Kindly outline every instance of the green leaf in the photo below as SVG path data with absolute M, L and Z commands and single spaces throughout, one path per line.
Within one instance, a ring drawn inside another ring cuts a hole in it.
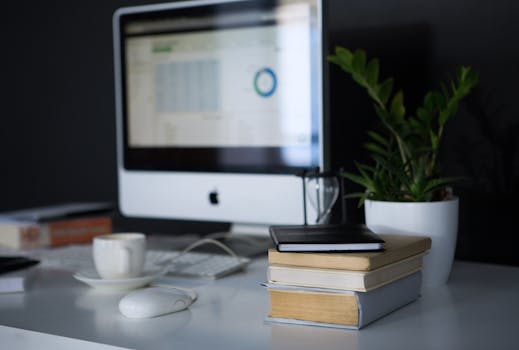
M 421 107 L 417 109 L 417 115 L 418 119 L 425 123 L 429 123 L 431 119 L 431 115 L 425 108 Z
M 393 78 L 388 78 L 379 86 L 378 93 L 380 99 L 383 104 L 387 104 L 388 100 L 392 93 L 393 87 Z
M 457 113 L 458 107 L 458 103 L 451 103 L 447 110 L 447 113 L 450 115 L 455 115 Z
M 361 176 L 346 172 L 345 172 L 341 174 L 343 175 L 342 176 L 366 188 L 367 189 L 372 189 L 373 187 L 373 183 L 372 185 L 371 179 L 362 177 Z
M 364 179 L 369 179 L 371 182 L 372 184 L 371 177 L 368 173 L 367 173 L 365 168 L 364 167 L 360 165 L 355 162 L 357 168 L 361 175 Z
M 465 81 L 470 71 L 470 68 L 465 66 L 460 66 L 457 72 L 458 81 L 461 82 Z
M 450 109 L 455 110 L 456 109 L 456 105 L 454 105 L 449 109 L 441 111 L 439 115 L 438 122 L 440 127 L 443 127 L 446 123 L 450 117 L 450 116 L 454 114 L 455 113 L 450 113 Z
M 374 143 L 365 143 L 364 146 L 367 149 L 372 152 L 377 153 L 383 156 L 387 156 L 388 152 L 385 149 Z
M 457 90 L 454 94 L 453 98 L 457 102 L 466 96 L 474 86 L 478 83 L 479 77 L 479 72 L 473 72 L 470 67 L 461 67 L 457 74 L 458 79 L 457 84 L 458 82 Z
M 371 86 L 376 86 L 379 76 L 379 60 L 376 58 L 370 60 L 366 67 L 366 77 L 367 83 Z
M 387 111 L 386 111 L 375 104 L 374 107 L 375 111 L 377 115 L 384 124 L 388 119 L 389 120 Z
M 366 90 L 368 94 L 374 101 L 378 103 L 380 100 L 378 95 L 375 89 L 369 88 L 366 89 Z
M 352 65 L 353 55 L 351 51 L 343 47 L 339 46 L 338 45 L 335 49 L 336 54 L 341 61 L 345 64 L 351 67 Z
M 408 119 L 408 122 L 412 130 L 417 131 L 421 131 L 422 127 L 422 126 L 418 121 L 417 119 L 411 117 L 411 118 Z
M 368 88 L 368 86 L 364 75 L 361 74 L 354 71 L 353 71 L 352 75 L 352 79 L 361 86 L 367 88 Z
M 403 93 L 400 89 L 394 96 L 391 103 L 391 114 L 396 121 L 399 122 L 403 120 L 405 113 L 405 108 L 403 100 Z
M 382 145 L 386 147 L 389 145 L 389 141 L 381 135 L 379 133 L 372 131 L 368 131 L 368 135 L 374 140 Z
M 337 56 L 328 56 L 328 60 L 332 63 L 333 63 L 337 65 L 344 71 L 350 74 L 351 74 L 351 65 L 347 65 Z
M 437 91 L 433 91 L 432 93 L 431 91 L 433 102 L 434 100 L 434 105 L 438 108 L 436 109 L 442 110 L 446 108 L 446 101 L 444 97 L 441 93 Z
M 435 107 L 434 104 L 433 92 L 429 92 L 425 95 L 424 100 L 424 106 L 426 110 L 430 113 L 432 113 L 433 112 Z
M 432 131 L 430 131 L 430 140 L 431 146 L 433 150 L 437 150 L 439 147 L 439 137 Z
M 362 169 L 366 171 L 368 171 L 372 173 L 375 173 L 376 171 L 376 169 L 371 166 L 370 166 L 363 164 L 357 164 L 355 161 L 355 165 L 356 163 L 357 168 Z
M 416 163 L 415 161 L 415 165 L 413 171 L 413 184 L 414 189 L 418 192 L 420 192 L 423 186 L 423 182 L 426 177 L 425 171 L 426 165 L 426 160 L 424 157 L 420 157 Z
M 352 64 L 353 72 L 356 73 L 363 75 L 365 74 L 366 58 L 366 53 L 365 51 L 361 49 L 357 49 L 353 54 Z
M 353 55 L 350 50 L 347 49 L 339 46 L 335 48 L 335 55 L 330 55 L 326 58 L 332 63 L 333 63 L 337 65 L 343 70 L 348 73 L 352 73 L 352 61 Z
M 330 62 L 340 66 L 342 62 L 341 62 L 340 58 L 336 55 L 328 55 L 327 58 L 328 62 L 329 60 Z
M 469 83 L 472 88 L 476 86 L 479 82 L 479 78 L 480 74 L 478 71 L 471 71 L 471 72 L 468 78 L 467 79 Z
M 397 169 L 397 166 L 393 165 L 393 163 L 390 158 L 391 157 L 382 157 L 378 155 L 374 154 L 370 156 L 376 161 L 376 163 L 379 165 L 390 172 L 397 172 L 401 171 Z
M 430 192 L 438 190 L 445 187 L 450 184 L 455 183 L 453 182 L 459 181 L 463 179 L 462 177 L 442 177 L 444 178 L 439 178 L 430 180 L 427 184 L 424 189 L 424 192 Z
M 450 86 L 452 91 L 452 94 L 457 94 L 457 91 L 458 89 L 455 83 L 451 80 L 450 82 Z

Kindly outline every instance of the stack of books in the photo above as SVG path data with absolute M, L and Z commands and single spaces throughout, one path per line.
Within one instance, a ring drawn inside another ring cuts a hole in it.
M 269 250 L 268 282 L 264 284 L 268 289 L 270 300 L 270 311 L 267 321 L 303 324 L 342 328 L 359 329 L 387 314 L 417 299 L 420 295 L 422 259 L 431 246 L 431 238 L 399 235 L 379 235 L 385 242 L 385 250 L 379 251 L 346 253 L 284 252 L 280 252 L 275 249 Z
M 26 209 L 17 211 L 0 213 L 0 248 L 4 247 L 16 250 L 25 250 L 37 248 L 52 247 L 74 244 L 90 243 L 95 236 L 112 232 L 112 206 L 108 203 L 67 203 L 51 206 Z

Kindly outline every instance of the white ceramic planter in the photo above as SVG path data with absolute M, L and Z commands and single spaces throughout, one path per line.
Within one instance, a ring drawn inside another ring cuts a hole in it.
M 449 277 L 454 257 L 457 236 L 458 222 L 458 214 L 459 200 L 455 196 L 452 200 L 432 202 L 390 202 L 365 200 L 365 211 L 366 225 L 373 231 L 377 233 L 395 233 L 413 235 L 422 235 L 431 237 L 432 243 L 430 253 L 424 257 L 423 278 L 423 289 L 439 286 L 445 284 Z

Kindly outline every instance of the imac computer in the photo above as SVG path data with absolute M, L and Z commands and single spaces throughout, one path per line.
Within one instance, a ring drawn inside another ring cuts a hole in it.
M 119 210 L 126 217 L 230 222 L 234 231 L 267 234 L 269 224 L 303 224 L 305 216 L 302 178 L 296 174 L 306 169 L 325 168 L 325 140 L 323 136 L 322 47 L 321 0 L 285 0 L 269 1 L 239 0 L 199 0 L 121 8 L 114 13 L 113 22 L 115 69 L 118 191 Z M 315 214 L 309 206 L 308 213 L 310 222 Z

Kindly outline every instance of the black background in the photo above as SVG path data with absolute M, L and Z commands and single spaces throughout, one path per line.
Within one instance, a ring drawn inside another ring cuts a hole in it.
M 480 85 L 462 104 L 457 115 L 450 121 L 446 130 L 440 159 L 445 176 L 463 176 L 468 179 L 455 185 L 455 193 L 460 196 L 460 219 L 457 258 L 519 265 L 519 255 L 515 254 L 519 239 L 514 219 L 519 206 L 515 203 L 519 193 L 519 113 L 516 106 L 519 95 L 519 3 L 513 0 L 423 0 L 331 0 L 327 3 L 326 38 L 329 46 L 342 45 L 352 49 L 365 48 L 369 56 L 381 58 L 381 76 L 395 78 L 397 87 L 404 89 L 407 110 L 415 110 L 427 89 L 435 88 L 459 65 L 471 65 L 481 73 Z M 111 20 L 112 14 L 117 7 L 152 3 L 156 1 L 56 1 L 9 2 L 3 6 L 1 25 L 2 88 L 0 136 L 0 211 L 70 201 L 116 201 L 114 94 Z M 349 78 L 335 67 L 329 66 L 329 78 L 326 83 L 331 119 L 332 166 L 353 170 L 353 160 L 363 161 L 367 158 L 361 144 L 366 140 L 365 131 L 374 125 L 375 117 L 366 94 L 351 82 Z M 364 220 L 362 211 L 353 200 L 348 206 L 348 218 L 354 221 Z M 173 232 L 190 226 L 184 223 L 166 227 Z

